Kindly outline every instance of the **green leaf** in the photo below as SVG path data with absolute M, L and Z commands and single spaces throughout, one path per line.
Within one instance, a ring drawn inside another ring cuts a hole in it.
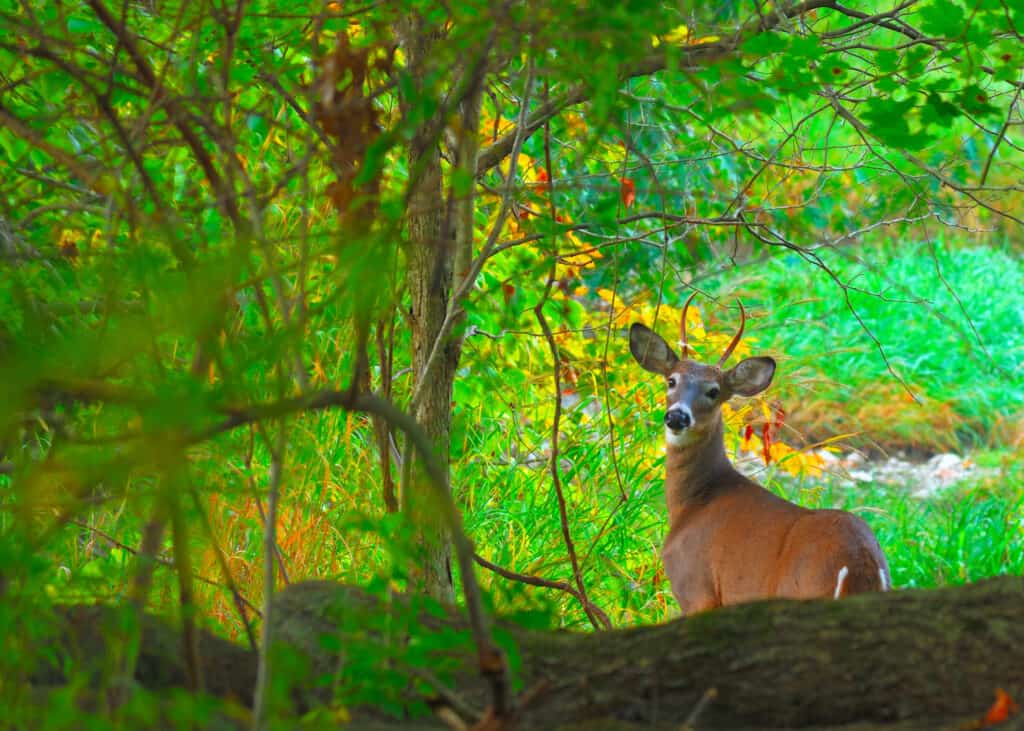
M 105 27 L 91 14 L 86 16 L 72 16 L 67 19 L 67 28 L 69 32 L 81 34 L 101 32 Z
M 998 111 L 990 102 L 990 93 L 976 84 L 972 84 L 964 89 L 958 97 L 958 101 L 964 110 L 970 114 L 976 116 L 986 116 L 998 113 Z
M 866 104 L 866 109 L 861 113 L 861 117 L 875 136 L 882 141 L 897 148 L 916 148 L 917 144 L 910 127 L 908 119 L 914 107 L 913 100 L 908 100 L 899 102 L 891 100 L 875 98 L 869 100 Z
M 959 108 L 943 99 L 938 93 L 933 92 L 928 94 L 926 103 L 922 109 L 922 121 L 926 123 L 937 123 L 942 124 L 959 117 L 961 113 Z
M 743 53 L 759 57 L 769 56 L 778 53 L 787 49 L 789 45 L 786 40 L 782 35 L 774 33 L 760 33 L 744 41 L 741 45 L 741 49 Z
M 948 38 L 954 38 L 959 36 L 964 32 L 966 21 L 964 9 L 955 3 L 944 0 L 939 0 L 933 4 L 924 7 L 920 10 L 921 16 L 921 29 L 929 35 Z

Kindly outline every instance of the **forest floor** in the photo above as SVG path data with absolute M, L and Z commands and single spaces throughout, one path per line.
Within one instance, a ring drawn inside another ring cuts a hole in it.
M 994 477 L 999 471 L 997 467 L 980 464 L 972 453 L 959 454 L 951 452 L 939 453 L 924 459 L 900 451 L 886 457 L 868 456 L 859 451 L 838 454 L 833 451 L 822 449 L 815 452 L 825 463 L 823 470 L 826 476 L 836 487 L 853 488 L 859 485 L 874 484 L 905 488 L 911 496 L 924 499 L 936 497 L 944 491 L 968 483 Z M 750 459 L 740 462 L 741 468 L 751 476 L 756 476 L 764 470 L 764 465 L 756 455 L 750 455 Z

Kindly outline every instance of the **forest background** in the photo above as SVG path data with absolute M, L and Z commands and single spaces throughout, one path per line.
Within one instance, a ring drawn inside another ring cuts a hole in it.
M 657 555 L 664 532 L 661 384 L 631 363 L 624 331 L 638 320 L 677 340 L 682 300 L 699 291 L 687 321 L 699 357 L 715 358 L 739 326 L 738 298 L 751 315 L 737 357 L 771 353 L 781 365 L 771 390 L 726 412 L 729 452 L 772 490 L 812 507 L 840 506 L 864 516 L 883 542 L 896 587 L 929 587 L 1024 571 L 1024 334 L 1024 265 L 1020 264 L 1022 10 L 996 0 L 839 3 L 481 2 L 315 3 L 227 0 L 56 3 L 0 0 L 0 258 L 0 624 L 8 627 L 0 675 L 16 679 L 46 631 L 42 608 L 62 602 L 122 600 L 256 646 L 273 588 L 320 576 L 382 592 L 399 588 L 543 627 L 604 628 L 663 622 L 677 613 Z M 912 472 L 883 482 L 862 467 L 897 454 L 916 462 L 952 451 L 965 479 L 924 491 Z M 25 705 L 24 683 L 0 682 L 7 708 Z

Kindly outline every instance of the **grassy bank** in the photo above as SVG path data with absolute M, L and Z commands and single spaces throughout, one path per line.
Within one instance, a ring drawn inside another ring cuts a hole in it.
M 740 296 L 759 316 L 749 331 L 763 347 L 781 354 L 782 367 L 773 387 L 791 410 L 792 423 L 814 440 L 859 431 L 862 443 L 927 451 L 1011 445 L 1021 437 L 1024 411 L 1024 266 L 1011 251 L 990 247 L 954 246 L 940 241 L 933 243 L 891 243 L 864 250 L 822 251 L 823 259 L 846 289 L 825 272 L 792 255 L 775 258 L 735 278 L 713 282 L 712 290 L 723 297 Z

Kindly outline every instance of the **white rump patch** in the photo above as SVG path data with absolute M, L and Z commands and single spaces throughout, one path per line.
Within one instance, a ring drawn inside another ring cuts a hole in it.
M 838 573 L 836 587 L 834 593 L 834 599 L 839 599 L 848 573 L 848 566 L 843 566 Z
M 880 567 L 878 570 L 880 579 L 881 587 L 881 591 L 889 591 L 891 587 L 890 583 L 884 569 Z

